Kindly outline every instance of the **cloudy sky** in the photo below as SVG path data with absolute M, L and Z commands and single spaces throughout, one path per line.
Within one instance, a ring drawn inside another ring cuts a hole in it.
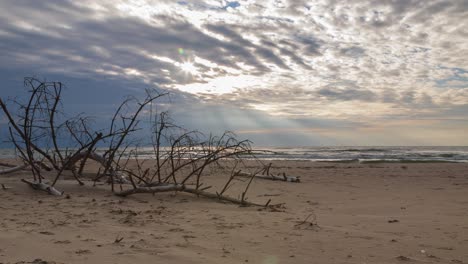
M 307 1 L 297 0 L 247 1 L 171 1 L 167 0 L 125 1 L 42 1 L 2 0 L 0 5 L 0 95 L 3 99 L 23 94 L 22 77 L 29 76 L 64 82 L 67 86 L 65 93 L 65 108 L 72 112 L 86 112 L 98 119 L 107 116 L 125 95 L 143 96 L 145 88 L 152 87 L 171 92 L 171 98 L 161 103 L 161 109 L 168 109 L 176 121 L 183 126 L 204 131 L 234 130 L 241 138 L 249 138 L 259 145 L 468 145 L 468 0 L 353 0 L 345 1 L 329 0 Z M 0 132 L 5 135 L 6 120 L 0 113 Z

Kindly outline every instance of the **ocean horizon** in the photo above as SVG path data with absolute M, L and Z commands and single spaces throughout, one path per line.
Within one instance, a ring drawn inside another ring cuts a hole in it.
M 252 156 L 247 159 L 272 160 L 288 160 L 326 162 L 405 162 L 468 162 L 468 146 L 307 146 L 299 147 L 295 146 L 287 147 L 261 147 L 257 146 L 252 148 Z M 155 155 L 152 147 L 140 147 L 137 152 L 133 152 L 131 156 L 141 159 L 154 159 Z M 8 159 L 17 157 L 14 149 L 4 148 L 0 150 L 0 159 Z M 106 149 L 97 149 L 97 152 L 104 152 Z M 197 151 L 193 149 L 192 155 L 197 155 Z M 166 148 L 162 148 L 163 153 Z

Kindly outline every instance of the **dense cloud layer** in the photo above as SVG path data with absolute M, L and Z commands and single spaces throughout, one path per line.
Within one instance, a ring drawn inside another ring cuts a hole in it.
M 181 121 L 188 123 L 215 109 L 218 115 L 204 127 L 236 129 L 250 135 L 267 130 L 274 134 L 290 134 L 292 130 L 305 135 L 315 133 L 341 138 L 345 144 L 364 144 L 355 137 L 347 137 L 342 127 L 349 131 L 376 128 L 383 122 L 397 126 L 410 126 L 407 133 L 418 133 L 428 128 L 441 130 L 440 134 L 467 128 L 466 110 L 468 105 L 468 2 L 464 0 L 439 1 L 417 0 L 361 0 L 343 1 L 329 0 L 307 1 L 292 0 L 250 1 L 201 1 L 90 1 L 10 1 L 0 2 L 0 70 L 5 81 L 0 96 L 13 96 L 19 93 L 13 87 L 15 82 L 21 84 L 20 76 L 32 75 L 68 81 L 72 91 L 79 83 L 82 90 L 95 93 L 94 104 L 83 99 L 73 91 L 77 112 L 83 107 L 105 112 L 125 93 L 141 94 L 144 86 L 173 91 L 177 100 L 172 100 L 176 114 L 184 118 L 180 106 L 194 116 Z M 234 111 L 257 117 L 247 126 L 245 119 L 226 117 Z M 459 136 L 453 144 L 468 144 L 467 136 Z M 331 126 L 311 121 L 326 119 L 335 124 Z M 393 135 L 388 127 L 378 138 Z M 327 132 L 317 130 L 317 124 L 323 125 Z

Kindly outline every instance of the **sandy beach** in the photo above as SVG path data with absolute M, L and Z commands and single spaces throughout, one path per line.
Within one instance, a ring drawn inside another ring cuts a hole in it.
M 272 0 L 268 1 L 212 0 L 124 0 L 38 1 L 0 0 L 0 264 L 413 264 L 468 264 L 468 0 L 352 0 Z
M 60 181 L 57 187 L 66 193 L 59 197 L 33 190 L 19 179 L 29 177 L 29 171 L 23 171 L 0 176 L 0 181 L 7 189 L 0 189 L 0 263 L 252 263 L 269 264 L 292 263 L 468 263 L 468 163 L 381 163 L 371 164 L 349 163 L 325 163 L 301 161 L 273 161 L 274 170 L 301 177 L 301 184 L 254 179 L 249 197 L 250 201 L 265 203 L 269 198 L 274 203 L 285 203 L 276 210 L 251 207 L 241 207 L 183 193 L 138 194 L 123 198 L 112 195 L 109 186 L 103 183 L 93 188 L 92 181 L 81 187 L 72 179 Z M 221 184 L 219 171 L 206 176 L 212 184 Z

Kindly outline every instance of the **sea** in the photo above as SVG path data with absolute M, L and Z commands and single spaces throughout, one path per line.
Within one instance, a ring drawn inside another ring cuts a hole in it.
M 324 162 L 357 162 L 364 163 L 387 162 L 468 162 L 468 146 L 433 146 L 429 147 L 413 146 L 387 147 L 377 146 L 354 146 L 338 147 L 334 146 L 332 147 L 254 147 L 252 153 L 254 158 L 262 160 L 290 160 Z M 137 158 L 142 159 L 150 159 L 155 158 L 154 152 L 151 147 L 143 147 L 138 150 Z M 15 151 L 11 149 L 0 149 L 0 158 L 15 158 Z M 249 155 L 245 157 L 248 159 L 253 158 Z

